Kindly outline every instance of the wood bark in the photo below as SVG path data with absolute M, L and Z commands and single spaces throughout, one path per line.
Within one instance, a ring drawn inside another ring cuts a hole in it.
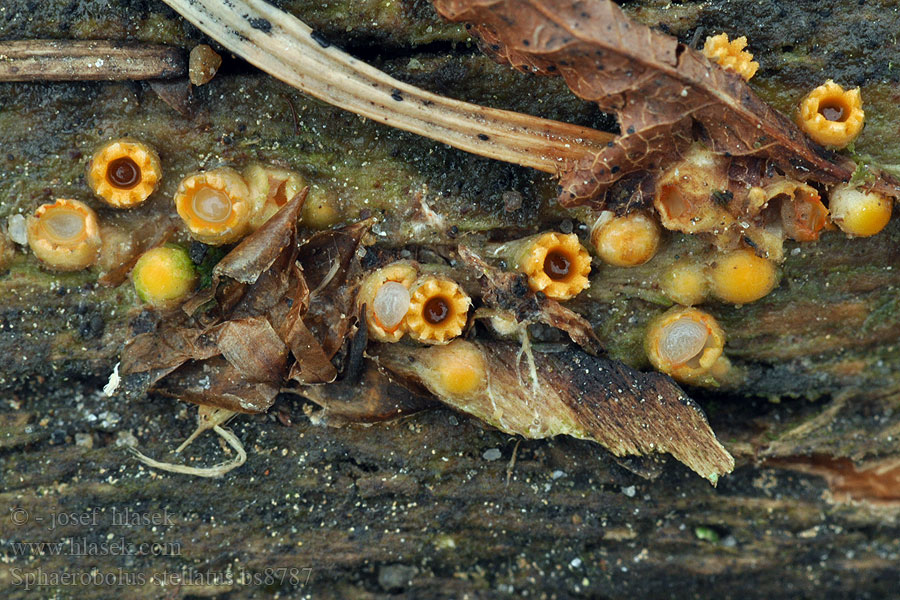
M 386 423 L 319 426 L 315 405 L 283 393 L 268 414 L 238 417 L 230 426 L 248 450 L 248 463 L 218 481 L 153 472 L 136 462 L 125 449 L 134 442 L 147 455 L 197 466 L 215 464 L 231 451 L 208 431 L 179 457 L 168 453 L 194 429 L 194 406 L 164 397 L 108 398 L 100 393 L 125 340 L 152 327 L 159 316 L 140 307 L 128 282 L 116 287 L 97 284 L 97 271 L 63 275 L 44 271 L 19 248 L 0 275 L 0 589 L 7 598 L 212 597 L 419 598 L 568 597 L 883 598 L 895 593 L 900 555 L 900 374 L 898 286 L 900 228 L 895 220 L 881 235 L 862 241 L 828 233 L 820 243 L 788 247 L 782 283 L 772 296 L 744 308 L 710 305 L 729 336 L 726 350 L 742 376 L 725 390 L 689 390 L 738 464 L 715 488 L 673 460 L 617 462 L 597 444 L 565 438 L 529 441 L 506 436 L 448 409 L 438 408 Z M 572 218 L 547 202 L 557 193 L 550 176 L 472 156 L 323 106 L 228 56 L 213 81 L 195 90 L 185 117 L 143 83 L 14 83 L 0 85 L 0 220 L 57 197 L 91 198 L 82 178 L 85 161 L 103 140 L 124 135 L 145 139 L 159 148 L 167 175 L 148 206 L 132 213 L 99 208 L 106 230 L 127 234 L 171 213 L 169 200 L 181 176 L 200 167 L 266 161 L 299 169 L 312 185 L 310 197 L 352 215 L 377 214 L 380 242 L 427 258 L 463 240 L 483 243 L 493 231 L 531 231 Z M 900 163 L 896 93 L 898 49 L 891 36 L 900 24 L 890 2 L 763 3 L 747 0 L 667 3 L 644 0 L 625 4 L 629 13 L 688 42 L 720 31 L 747 36 L 761 68 L 755 89 L 782 112 L 826 77 L 862 87 L 869 123 L 855 150 L 888 165 Z M 297 2 L 280 3 L 324 36 L 405 82 L 460 99 L 598 128 L 610 128 L 610 119 L 570 95 L 561 82 L 518 74 L 479 55 L 461 27 L 441 23 L 428 3 Z M 0 21 L 0 39 L 106 38 L 189 48 L 205 39 L 160 2 L 84 2 L 72 13 L 64 2 L 14 2 Z M 629 272 L 608 270 L 576 308 L 589 319 L 611 356 L 641 368 L 641 326 L 666 308 L 652 277 L 695 241 L 677 238 L 654 263 Z

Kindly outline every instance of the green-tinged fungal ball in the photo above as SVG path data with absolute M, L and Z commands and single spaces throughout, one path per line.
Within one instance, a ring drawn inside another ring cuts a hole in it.
M 168 245 L 150 249 L 140 257 L 134 266 L 131 277 L 136 291 L 141 300 L 157 307 L 166 307 L 181 301 L 194 290 L 197 280 L 197 273 L 186 249 L 176 245 Z

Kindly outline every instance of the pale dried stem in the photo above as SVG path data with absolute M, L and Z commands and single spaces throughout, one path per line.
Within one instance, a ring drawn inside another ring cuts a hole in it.
M 236 453 L 235 458 L 209 467 L 194 467 L 181 464 L 159 461 L 145 455 L 133 447 L 129 448 L 132 454 L 139 460 L 152 468 L 168 472 L 211 478 L 219 477 L 240 466 L 246 461 L 247 455 L 242 443 L 231 431 L 221 426 L 238 413 L 234 411 L 202 405 L 198 407 L 197 426 L 195 430 L 174 452 L 177 454 L 181 452 L 189 445 L 203 432 L 211 429 L 216 433 L 234 449 Z
M 401 82 L 331 46 L 317 41 L 309 27 L 298 19 L 259 0 L 164 0 L 173 8 L 204 32 L 230 50 L 266 72 L 316 98 L 379 122 L 428 137 L 472 153 L 553 173 L 561 172 L 565 166 L 595 154 L 613 138 L 611 134 L 573 125 L 476 105 L 442 97 Z
M 0 81 L 132 80 L 172 78 L 187 75 L 187 67 L 183 52 L 179 49 L 162 45 L 126 43 L 96 40 L 23 40 L 0 42 Z
M 141 462 L 152 468 L 168 472 L 210 478 L 220 477 L 245 463 L 247 455 L 242 443 L 231 431 L 215 424 L 211 429 L 228 443 L 236 453 L 235 458 L 209 467 L 194 467 L 168 462 L 158 461 L 145 455 L 133 447 L 128 449 Z

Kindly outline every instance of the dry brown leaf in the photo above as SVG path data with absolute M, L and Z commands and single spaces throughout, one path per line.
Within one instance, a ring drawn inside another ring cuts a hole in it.
M 309 190 L 308 185 L 297 194 L 263 225 L 255 232 L 245 238 L 214 267 L 214 274 L 229 277 L 242 283 L 251 284 L 264 272 L 270 268 L 286 249 L 291 250 L 296 241 L 298 219 Z
M 217 308 L 213 315 L 203 315 L 203 323 L 184 315 L 178 320 L 171 314 L 157 331 L 139 336 L 127 345 L 122 354 L 121 370 L 130 390 L 155 386 L 158 391 L 201 404 L 245 412 L 263 411 L 269 407 L 289 373 L 289 355 L 294 355 L 307 380 L 332 381 L 337 373 L 319 343 L 304 324 L 310 293 L 302 272 L 298 266 L 297 223 L 306 191 L 297 195 L 262 227 L 227 254 L 214 269 L 212 287 L 193 299 L 194 307 L 184 311 L 190 315 L 196 307 L 216 298 Z M 344 282 L 347 278 L 342 270 L 348 261 L 339 260 L 335 281 Z M 320 303 L 330 304 L 330 296 L 325 296 Z M 336 336 L 332 342 L 339 345 L 344 341 Z
M 534 353 L 537 384 L 520 374 L 517 345 L 499 342 L 479 343 L 457 340 L 451 346 L 424 348 L 395 344 L 380 344 L 370 351 L 381 365 L 399 376 L 422 384 L 448 405 L 473 415 L 505 432 L 532 438 L 543 438 L 563 434 L 598 442 L 616 456 L 668 453 L 713 484 L 734 468 L 734 460 L 716 438 L 700 408 L 668 377 L 659 373 L 640 373 L 619 362 L 596 357 L 574 349 L 551 353 Z M 464 357 L 476 351 L 483 357 L 485 374 L 483 386 L 465 394 L 449 393 L 445 387 L 448 350 Z
M 703 141 L 713 150 L 727 156 L 754 156 L 770 160 L 787 175 L 802 181 L 813 180 L 829 184 L 849 181 L 856 167 L 852 160 L 824 149 L 804 135 L 795 124 L 760 100 L 741 77 L 716 65 L 699 52 L 679 43 L 677 39 L 629 19 L 611 0 L 433 0 L 438 11 L 449 20 L 471 22 L 489 53 L 523 71 L 548 75 L 561 75 L 576 95 L 597 103 L 601 109 L 618 115 L 622 134 L 599 153 L 577 162 L 567 162 L 562 171 L 560 202 L 568 206 L 590 203 L 602 205 L 608 188 L 630 173 L 658 170 L 680 155 L 694 139 Z M 900 184 L 889 175 L 877 174 L 870 186 L 890 196 L 900 197 Z
M 215 333 L 205 329 L 186 327 L 179 323 L 164 323 L 159 329 L 153 332 L 138 335 L 127 343 L 120 357 L 120 373 L 124 376 L 140 373 L 150 373 L 150 379 L 146 384 L 151 385 L 189 360 L 203 360 L 219 354 Z
M 284 343 L 267 319 L 263 317 L 250 317 L 242 319 L 233 319 L 225 322 L 218 326 L 217 344 L 224 358 L 241 373 L 244 378 L 252 382 L 267 382 L 277 386 L 282 383 L 286 369 L 288 350 Z
M 202 306 L 215 298 L 219 288 L 219 282 L 224 276 L 245 285 L 254 284 L 261 275 L 274 267 L 279 274 L 296 256 L 297 225 L 302 207 L 308 193 L 308 187 L 302 190 L 256 231 L 245 238 L 216 264 L 212 273 L 212 281 L 209 287 L 198 292 L 181 307 L 188 315 L 192 315 Z M 232 286 L 231 291 L 237 293 L 225 294 L 226 302 L 220 292 L 220 309 L 228 312 L 242 297 L 247 288 Z M 281 270 L 274 264 L 280 260 Z
M 334 382 L 338 373 L 333 360 L 353 331 L 355 290 L 361 270 L 357 251 L 373 220 L 315 234 L 298 246 L 297 223 L 306 191 L 297 195 L 262 227 L 227 254 L 213 270 L 212 288 L 192 299 L 193 305 L 178 318 L 171 314 L 157 331 L 138 336 L 123 349 L 120 369 L 130 394 L 154 386 L 157 391 L 199 404 L 244 412 L 266 411 L 288 377 L 303 384 Z M 191 318 L 195 308 L 215 298 L 217 302 L 216 310 Z M 311 291 L 306 277 L 317 287 Z
M 201 405 L 210 406 L 246 413 L 259 413 L 267 411 L 272 405 L 281 387 L 267 383 L 248 380 L 242 373 L 222 357 L 218 356 L 207 360 L 187 363 L 160 381 L 155 388 L 158 393 Z
M 328 383 L 334 381 L 337 375 L 337 370 L 317 339 L 301 319 L 297 319 L 288 333 L 288 343 L 295 361 L 290 370 L 289 379 L 305 384 L 320 383 Z
M 245 413 L 265 412 L 271 406 L 278 392 L 286 371 L 287 349 L 267 320 L 261 317 L 226 321 L 207 330 L 198 338 L 207 341 L 207 345 L 199 346 L 193 356 L 156 378 L 155 390 L 160 393 L 205 406 L 212 406 Z
M 375 219 L 368 219 L 348 226 L 315 234 L 301 246 L 298 258 L 306 282 L 310 290 L 309 307 L 303 321 L 319 343 L 329 360 L 340 350 L 356 319 L 355 300 L 356 288 L 361 270 L 357 253 L 363 238 L 374 223 Z
M 351 381 L 341 380 L 326 386 L 310 386 L 302 389 L 300 393 L 323 408 L 322 413 L 314 413 L 310 416 L 316 421 L 332 425 L 341 425 L 351 422 L 374 422 L 388 420 L 436 406 L 436 402 L 430 395 L 420 392 L 413 392 L 393 381 L 367 361 L 362 374 L 358 380 Z

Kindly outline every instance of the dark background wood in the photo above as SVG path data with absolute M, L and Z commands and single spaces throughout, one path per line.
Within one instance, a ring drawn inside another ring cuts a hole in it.
M 731 350 L 751 376 L 730 393 L 692 391 L 738 464 L 715 488 L 670 459 L 654 481 L 635 476 L 595 444 L 568 439 L 532 441 L 511 438 L 442 408 L 388 423 L 337 428 L 313 425 L 304 412 L 313 406 L 286 394 L 267 415 L 241 417 L 231 425 L 249 452 L 247 464 L 217 481 L 154 472 L 138 464 L 124 449 L 130 443 L 161 459 L 193 430 L 194 408 L 170 398 L 108 399 L 99 392 L 122 344 L 146 319 L 127 284 L 114 290 L 93 285 L 94 274 L 60 276 L 43 272 L 21 252 L 0 280 L 0 585 L 8 598 L 388 597 L 435 598 L 484 597 L 891 598 L 898 584 L 900 494 L 897 311 L 893 303 L 899 232 L 895 222 L 881 238 L 853 244 L 837 236 L 805 250 L 786 265 L 786 281 L 770 300 L 746 309 L 716 308 L 734 339 Z M 160 148 L 171 175 L 143 217 L 103 213 L 113 225 L 127 229 L 162 210 L 181 173 L 215 162 L 285 161 L 351 208 L 402 206 L 418 184 L 449 191 L 439 208 L 471 230 L 531 226 L 560 216 L 535 207 L 553 192 L 549 180 L 373 125 L 305 98 L 228 56 L 214 83 L 194 91 L 195 114 L 181 118 L 143 84 L 0 84 L 0 217 L 58 196 L 85 197 L 82 166 L 99 139 L 126 134 L 148 138 Z M 886 163 L 898 163 L 896 82 L 898 13 L 892 3 L 734 1 L 694 3 L 629 2 L 628 11 L 689 41 L 720 30 L 748 35 L 762 66 L 756 87 L 763 96 L 784 109 L 827 76 L 863 88 L 870 122 L 858 148 Z M 483 59 L 461 29 L 440 23 L 427 2 L 279 3 L 358 55 L 399 77 L 443 94 L 600 127 L 609 121 L 551 80 L 534 81 Z M 190 47 L 204 39 L 159 2 L 12 2 L 0 14 L 0 38 L 58 37 L 128 39 Z M 229 452 L 208 432 L 184 453 L 187 464 L 212 465 Z M 628 301 L 631 311 L 648 310 L 633 282 L 611 278 L 618 299 L 600 295 L 596 311 Z M 496 205 L 508 189 L 523 194 L 521 212 L 497 217 Z M 77 557 L 71 545 L 121 541 L 130 544 L 128 555 L 90 545 Z M 162 524 L 116 525 L 112 516 L 125 510 Z M 384 225 L 393 244 L 409 242 L 400 216 Z M 633 345 L 616 340 L 618 323 L 601 333 L 624 359 Z M 17 545 L 23 542 L 63 543 L 60 552 Z M 53 584 L 62 572 L 77 576 L 76 585 Z M 26 577 L 44 577 L 49 586 L 26 588 Z M 295 131 L 289 103 L 300 114 L 300 132 Z

